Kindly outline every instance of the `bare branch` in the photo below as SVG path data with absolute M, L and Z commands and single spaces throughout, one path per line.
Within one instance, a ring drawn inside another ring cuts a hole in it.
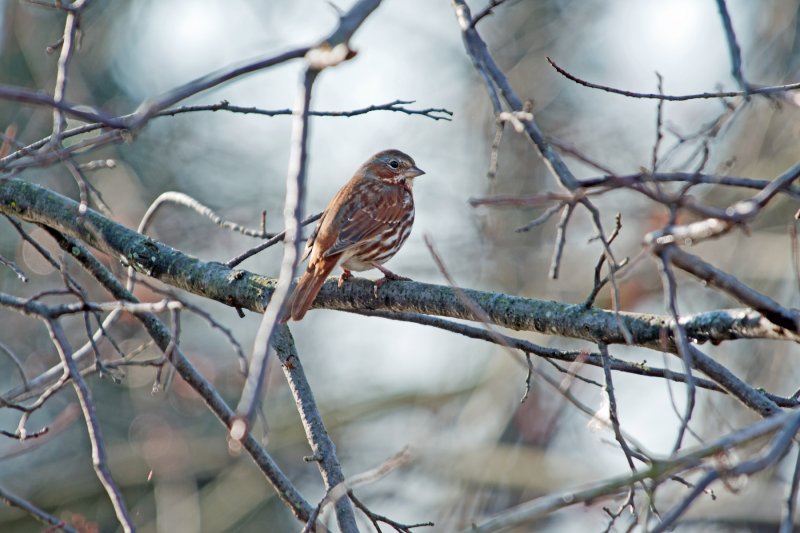
M 605 480 L 582 489 L 554 493 L 520 504 L 494 516 L 477 523 L 464 532 L 492 532 L 507 529 L 513 526 L 532 522 L 553 512 L 567 507 L 597 500 L 602 497 L 619 494 L 631 485 L 645 479 L 660 480 L 679 472 L 689 470 L 701 464 L 703 460 L 747 444 L 777 431 L 781 432 L 775 439 L 772 448 L 776 453 L 767 456 L 767 462 L 772 464 L 780 451 L 785 451 L 784 445 L 788 437 L 789 445 L 792 436 L 800 425 L 800 412 L 793 411 L 779 414 L 728 434 L 708 444 L 691 450 L 685 451 L 674 457 L 656 461 L 653 466 L 640 471 L 635 475 L 626 475 Z M 762 469 L 769 465 L 757 464 Z M 700 493 L 707 487 L 708 483 L 698 492 Z M 753 467 L 747 467 L 747 472 L 752 471 Z M 721 474 L 713 470 L 718 478 Z
M 413 100 L 396 100 L 383 104 L 374 104 L 366 107 L 345 111 L 309 111 L 309 116 L 332 117 L 352 117 L 378 111 L 400 112 L 409 115 L 418 115 L 427 117 L 437 121 L 439 120 L 452 121 L 453 112 L 443 108 L 411 109 L 404 106 L 417 103 Z M 186 106 L 164 110 L 154 115 L 158 117 L 173 116 L 181 114 L 208 111 L 214 112 L 221 111 L 244 114 L 253 114 L 271 117 L 285 115 L 292 115 L 293 111 L 289 109 L 268 110 L 255 107 L 246 107 L 231 105 L 226 99 L 218 104 Z
M 276 328 L 273 344 L 297 406 L 312 453 L 313 460 L 317 462 L 327 491 L 331 491 L 336 487 L 344 483 L 345 479 L 336 452 L 335 446 L 327 432 L 316 404 L 312 390 L 307 380 L 289 328 L 283 323 Z M 352 507 L 346 498 L 334 499 L 339 528 L 344 532 L 358 532 Z
M 687 377 L 686 384 L 686 402 L 685 413 L 681 418 L 681 423 L 673 450 L 673 453 L 680 449 L 685 433 L 689 427 L 689 423 L 696 403 L 696 393 L 694 379 L 692 372 L 692 354 L 685 329 L 680 322 L 677 299 L 677 283 L 671 265 L 668 251 L 663 251 L 659 256 L 665 306 L 674 320 L 673 337 L 677 339 L 677 347 L 683 363 L 684 373 Z
M 29 383 L 23 366 L 20 360 L 9 347 L 2 342 L 0 342 L 0 352 L 5 353 L 7 357 L 11 360 L 20 375 L 24 388 L 27 389 L 29 388 Z
M 228 267 L 233 268 L 235 267 L 245 260 L 270 247 L 284 240 L 286 233 L 283 231 L 276 234 L 265 242 L 250 249 L 225 263 Z M 321 212 L 304 219 L 300 224 L 300 226 L 306 226 L 316 221 L 324 214 Z
M 69 65 L 75 48 L 79 30 L 79 17 L 82 10 L 87 4 L 87 0 L 74 0 L 67 11 L 65 26 L 61 43 L 61 53 L 58 60 L 56 80 L 53 99 L 56 104 L 61 104 L 65 98 Z M 66 123 L 63 112 L 59 107 L 54 107 L 54 124 L 52 140 L 55 146 L 60 147 L 61 143 L 61 134 L 65 127 Z
M 605 380 L 605 391 L 608 397 L 609 410 L 609 418 L 614 434 L 615 438 L 623 452 L 632 474 L 636 476 L 637 470 L 634 464 L 631 450 L 621 431 L 617 405 L 611 370 L 608 360 L 609 356 L 608 350 L 606 345 L 600 343 L 598 346 L 600 352 Z M 632 484 L 629 491 L 633 492 L 633 486 Z M 632 503 L 632 495 L 629 499 Z
M 154 98 L 149 99 L 142 103 L 133 115 L 127 122 L 129 128 L 134 129 L 142 126 L 152 117 L 158 113 L 191 96 L 217 86 L 246 74 L 271 67 L 291 60 L 305 57 L 308 53 L 317 48 L 333 49 L 339 45 L 346 45 L 352 35 L 363 22 L 380 5 L 380 0 L 359 0 L 346 14 L 340 17 L 339 23 L 334 31 L 328 36 L 315 45 L 298 48 L 277 55 L 246 62 L 242 64 L 228 67 L 194 80 Z
M 794 333 L 800 333 L 800 314 L 798 310 L 786 308 L 771 298 L 745 285 L 736 278 L 693 255 L 675 246 L 669 246 L 668 259 L 676 266 L 714 287 L 720 289 L 744 304 L 750 306 L 774 324 Z
M 14 272 L 19 280 L 24 283 L 28 283 L 28 279 L 24 272 L 12 261 L 0 255 L 0 265 L 4 266 L 8 268 Z
M 348 311 L 357 314 L 415 323 L 453 332 L 467 337 L 497 343 L 496 336 L 483 329 L 435 317 L 412 313 L 354 309 Z M 586 351 L 562 350 L 541 346 L 526 340 L 500 334 L 503 344 L 530 354 L 534 354 L 545 359 L 574 363 L 579 361 L 583 364 L 599 367 L 603 366 L 600 354 Z M 677 382 L 686 382 L 686 375 L 663 368 L 653 367 L 644 363 L 631 363 L 609 356 L 609 363 L 612 370 L 643 376 L 657 377 Z M 782 407 L 795 407 L 800 405 L 800 400 L 781 397 L 765 393 L 766 398 Z M 713 381 L 695 376 L 694 380 L 697 387 L 719 392 L 728 392 Z
M 515 229 L 515 232 L 519 233 L 523 232 L 527 232 L 536 227 L 545 223 L 555 214 L 562 210 L 565 205 L 564 203 L 557 203 L 547 209 L 540 215 L 524 225 Z M 561 228 L 561 224 L 559 224 L 559 231 Z M 570 204 L 566 204 L 569 209 Z
M 750 85 L 748 91 L 730 91 L 708 92 L 680 95 L 669 95 L 654 93 L 643 93 L 624 90 L 587 81 L 570 73 L 558 65 L 551 58 L 547 57 L 548 61 L 558 73 L 570 80 L 582 86 L 632 98 L 672 101 L 684 101 L 702 99 L 715 99 L 720 98 L 743 97 L 752 94 L 771 95 L 783 93 L 800 89 L 800 82 L 790 84 L 771 86 L 764 86 Z
M 731 59 L 732 73 L 733 76 L 745 94 L 749 93 L 749 85 L 746 81 L 742 69 L 742 62 L 741 51 L 736 36 L 731 18 L 725 0 L 716 0 L 718 9 L 725 33 Z
M 243 270 L 233 270 L 219 263 L 201 261 L 139 234 L 104 217 L 90 208 L 78 222 L 78 203 L 29 182 L 10 178 L 0 182 L 0 211 L 20 219 L 44 224 L 129 263 L 138 271 L 178 288 L 237 307 L 263 313 L 267 299 L 274 289 L 275 281 Z M 492 323 L 516 330 L 537 331 L 610 344 L 623 342 L 614 313 L 598 309 L 576 312 L 576 306 L 491 292 L 463 289 L 469 297 L 480 305 L 490 316 Z M 356 309 L 392 309 L 471 319 L 471 315 L 448 287 L 415 282 L 387 283 L 381 288 L 381 299 L 375 300 L 371 281 L 356 279 L 339 289 L 333 277 L 323 287 L 313 306 L 320 308 L 347 310 Z M 691 339 L 699 342 L 751 338 L 795 340 L 796 336 L 786 330 L 776 327 L 757 313 L 744 309 L 732 309 L 686 317 L 684 324 Z M 669 317 L 624 312 L 619 315 L 632 334 L 635 344 L 672 352 L 673 346 L 663 346 L 662 330 L 672 328 Z
M 793 533 L 795 526 L 795 516 L 797 503 L 798 489 L 800 485 L 800 452 L 798 452 L 798 456 L 795 461 L 795 465 L 792 479 L 787 485 L 787 493 L 784 505 L 783 517 L 781 521 L 780 533 Z
M 265 310 L 255 338 L 247 376 L 237 408 L 238 415 L 243 418 L 245 424 L 249 426 L 262 395 L 262 388 L 267 369 L 272 336 L 276 325 L 282 317 L 284 304 L 289 296 L 301 255 L 300 221 L 303 217 L 307 160 L 308 116 L 312 88 L 319 71 L 310 67 L 306 69 L 298 94 L 292 132 L 292 142 L 287 179 L 284 212 L 285 231 L 283 257 L 275 289 Z
M 565 210 L 562 213 L 557 227 L 556 242 L 548 275 L 550 279 L 558 279 L 560 265 L 563 252 L 566 242 L 566 232 L 568 223 L 574 211 L 575 203 L 568 203 Z
M 63 521 L 47 513 L 26 500 L 15 495 L 0 486 L 0 498 L 8 505 L 21 509 L 42 523 L 52 526 L 47 531 L 57 530 L 61 530 L 67 533 L 80 533 L 76 529 L 68 525 Z
M 278 495 L 291 510 L 297 518 L 306 522 L 313 508 L 301 495 L 264 448 L 260 441 L 249 431 L 242 442 L 245 449 L 262 472 L 275 489 Z M 193 388 L 228 430 L 235 419 L 235 414 L 218 392 L 197 370 L 188 360 L 180 348 L 175 346 L 170 361 L 186 383 Z M 86 250 L 80 243 L 63 238 L 59 243 L 73 257 L 118 300 L 136 303 L 139 301 L 111 273 L 108 269 Z M 134 314 L 162 351 L 166 352 L 172 342 L 170 331 L 164 323 L 151 313 Z
M 275 237 L 275 235 L 264 233 L 263 230 L 256 230 L 245 227 L 225 219 L 220 216 L 211 209 L 185 193 L 174 191 L 169 191 L 163 193 L 153 201 L 143 216 L 137 229 L 138 233 L 145 233 L 150 221 L 164 204 L 171 203 L 189 208 L 198 214 L 209 219 L 215 224 L 229 230 L 238 232 L 244 235 L 263 239 Z
M 706 489 L 711 483 L 719 479 L 752 474 L 763 470 L 775 464 L 788 453 L 795 436 L 800 429 L 800 419 L 793 417 L 788 420 L 773 439 L 769 449 L 759 457 L 743 461 L 728 468 L 719 465 L 708 472 L 701 480 L 696 483 L 694 488 L 689 495 L 684 498 L 682 502 L 665 514 L 660 523 L 651 530 L 655 533 L 661 533 L 672 528 L 675 523 L 688 508 Z
M 99 124 L 94 129 L 105 127 L 118 128 L 125 128 L 124 121 L 119 118 L 100 112 L 93 112 L 85 110 L 82 106 L 70 103 L 65 100 L 57 101 L 49 95 L 41 91 L 36 91 L 19 87 L 0 84 L 0 99 L 50 108 L 60 111 L 67 115 L 89 122 Z M 26 146 L 22 151 L 29 152 L 33 150 Z M 6 158 L 19 158 L 11 155 Z
M 774 401 L 760 390 L 745 383 L 722 364 L 702 352 L 693 345 L 689 345 L 689 349 L 693 366 L 708 376 L 748 407 L 763 417 L 770 417 L 782 411 Z
M 526 107 L 524 103 L 513 90 L 507 78 L 495 63 L 485 43 L 480 37 L 473 25 L 470 11 L 464 0 L 452 0 L 465 45 L 475 67 L 482 75 L 490 87 L 490 94 L 494 91 L 495 85 L 513 112 L 524 112 Z M 547 140 L 534 120 L 526 120 L 524 124 L 525 132 L 537 148 L 551 170 L 566 189 L 573 190 L 579 185 L 575 177 Z M 495 115 L 499 113 L 500 109 L 495 109 Z
M 309 111 L 311 116 L 338 117 L 351 117 L 365 114 L 375 111 L 390 111 L 423 116 L 437 120 L 451 120 L 452 112 L 444 108 L 410 109 L 405 106 L 416 102 L 409 100 L 397 100 L 384 104 L 378 104 L 347 111 Z M 174 116 L 179 114 L 206 111 L 221 111 L 244 114 L 253 114 L 269 116 L 292 115 L 292 110 L 288 109 L 272 110 L 232 105 L 224 100 L 218 104 L 179 107 L 164 110 L 155 114 L 153 118 Z M 36 156 L 36 151 L 45 146 L 53 140 L 51 135 L 25 146 L 15 142 L 19 149 L 9 154 L 0 152 L 0 169 L 7 168 L 14 168 L 9 163 L 26 156 Z M 62 132 L 62 139 L 86 134 L 103 128 L 112 127 L 108 122 L 109 118 L 105 118 L 106 122 L 93 122 L 67 130 Z M 135 113 L 118 116 L 114 119 L 124 122 L 133 118 Z M 39 155 L 36 159 L 36 163 L 43 163 L 47 161 Z M 0 99 L 2 96 L 2 85 L 0 85 Z M 40 105 L 49 105 L 44 100 Z M 105 140 L 114 140 L 110 137 Z M 114 127 L 123 127 L 119 125 Z
M 609 175 L 581 180 L 582 188 L 603 187 L 629 187 L 645 179 L 649 179 L 658 182 L 681 182 L 689 184 L 711 184 L 762 190 L 771 184 L 775 180 L 765 180 L 727 176 L 722 176 L 700 173 L 675 172 L 671 173 L 642 173 L 626 175 Z M 787 194 L 796 199 L 800 199 L 800 187 L 782 183 L 779 191 Z
M 91 394 L 72 357 L 72 351 L 62 327 L 57 321 L 50 319 L 45 322 L 64 366 L 68 371 L 79 400 L 86 424 L 91 444 L 93 465 L 99 479 L 109 497 L 114 508 L 118 520 L 124 531 L 133 532 L 135 528 L 120 491 L 113 479 L 107 465 L 107 456 L 100 428 Z
M 474 27 L 484 18 L 495 13 L 493 9 L 503 4 L 507 0 L 490 0 L 489 5 L 481 11 L 476 14 L 471 23 L 471 26 Z

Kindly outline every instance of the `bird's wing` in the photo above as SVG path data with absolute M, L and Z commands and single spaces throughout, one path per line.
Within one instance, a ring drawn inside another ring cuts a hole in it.
M 356 245 L 375 237 L 390 227 L 398 224 L 408 212 L 408 205 L 403 203 L 412 200 L 400 191 L 396 194 L 365 195 L 371 201 L 363 202 L 348 202 L 338 214 L 341 218 L 341 228 L 335 242 L 322 256 L 327 257 L 342 252 Z
M 321 227 L 326 218 L 329 211 L 325 210 L 315 226 L 311 234 L 308 238 L 306 242 L 304 253 L 302 257 L 301 261 L 305 261 L 310 255 L 313 249 L 314 244 L 317 237 L 319 233 Z

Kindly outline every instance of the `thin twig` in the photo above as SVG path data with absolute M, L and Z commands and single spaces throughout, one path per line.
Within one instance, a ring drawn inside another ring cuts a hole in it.
M 82 10 L 87 5 L 87 0 L 76 0 L 70 4 L 70 8 L 67 12 L 61 47 L 61 53 L 58 60 L 55 86 L 53 99 L 55 104 L 61 104 L 64 99 L 67 85 L 69 64 L 74 53 L 79 30 L 79 17 Z M 66 124 L 63 110 L 54 105 L 54 123 L 52 141 L 57 148 L 61 146 L 61 136 Z
M 225 263 L 230 269 L 235 267 L 245 260 L 270 247 L 285 239 L 285 231 L 281 232 L 276 234 L 266 241 L 229 260 Z M 321 212 L 304 219 L 300 224 L 303 227 L 316 221 L 324 214 Z
M 481 11 L 476 14 L 473 19 L 471 25 L 473 28 L 484 18 L 489 15 L 495 14 L 494 13 L 493 9 L 503 4 L 507 0 L 490 0 L 489 5 Z
M 527 232 L 536 227 L 548 221 L 552 216 L 560 211 L 567 204 L 560 202 L 551 206 L 538 216 L 526 224 L 515 229 L 515 232 L 519 233 L 523 232 Z
M 753 308 L 774 324 L 795 333 L 800 333 L 800 311 L 782 306 L 778 302 L 746 285 L 733 276 L 704 261 L 695 255 L 689 253 L 675 246 L 670 246 L 668 257 L 672 264 L 714 287 L 723 291 L 739 301 Z
M 778 431 L 780 439 L 776 437 L 779 447 L 773 446 L 772 450 L 785 451 L 782 444 L 787 441 L 791 443 L 791 436 L 800 425 L 800 412 L 794 411 L 779 414 L 730 433 L 710 443 L 694 449 L 682 451 L 679 455 L 655 462 L 650 468 L 640 470 L 636 475 L 628 475 L 611 478 L 578 490 L 571 489 L 560 493 L 549 494 L 520 504 L 475 524 L 463 533 L 486 533 L 509 528 L 516 525 L 531 523 L 560 509 L 579 504 L 596 501 L 603 497 L 615 495 L 641 480 L 650 479 L 657 480 L 666 478 L 678 472 L 687 471 L 696 467 L 719 453 L 724 453 Z M 765 468 L 770 465 L 761 463 L 755 466 Z M 698 496 L 707 487 L 707 483 L 698 492 Z M 774 462 L 775 455 L 768 456 L 769 460 Z
M 695 485 L 694 489 L 677 505 L 663 516 L 662 520 L 651 530 L 655 533 L 661 533 L 671 529 L 679 518 L 706 489 L 710 484 L 719 479 L 734 478 L 738 476 L 744 476 L 759 472 L 775 464 L 784 457 L 789 450 L 800 427 L 800 418 L 794 416 L 789 419 L 773 439 L 768 450 L 759 457 L 747 460 L 731 466 L 712 468 Z
M 632 474 L 635 475 L 637 470 L 634 464 L 632 453 L 630 448 L 622 433 L 619 420 L 618 409 L 612 376 L 611 368 L 608 362 L 609 354 L 607 346 L 599 342 L 598 346 L 603 364 L 603 369 L 605 381 L 605 392 L 608 398 L 608 414 L 612 429 L 616 440 L 623 452 Z M 633 508 L 633 484 L 630 487 L 630 494 L 628 500 Z
M 499 151 L 502 141 L 504 132 L 505 122 L 496 121 L 495 128 L 495 134 L 491 145 L 490 154 L 490 159 L 489 168 L 487 172 L 487 176 L 490 180 L 494 180 L 497 175 L 499 159 Z
M 568 155 L 597 170 L 609 176 L 609 177 L 618 175 L 618 173 L 612 170 L 606 165 L 591 157 L 575 146 L 568 143 L 560 139 L 549 136 L 548 138 L 550 143 L 561 152 Z
M 731 176 L 724 176 L 692 172 L 672 172 L 670 173 L 641 173 L 625 175 L 618 175 L 614 174 L 581 180 L 581 188 L 606 187 L 614 188 L 625 187 L 629 188 L 644 179 L 660 182 L 675 182 L 691 184 L 708 184 L 762 190 L 774 181 Z M 800 187 L 784 184 L 780 191 L 800 200 Z
M 135 527 L 129 514 L 120 490 L 113 479 L 107 465 L 107 456 L 101 431 L 91 394 L 72 357 L 72 351 L 61 325 L 55 320 L 49 319 L 45 322 L 64 366 L 68 369 L 75 390 L 85 419 L 92 450 L 92 460 L 95 471 L 113 506 L 118 520 L 124 531 L 133 532 Z
M 12 261 L 0 255 L 0 264 L 8 268 L 14 272 L 19 280 L 24 283 L 28 283 L 28 279 L 24 272 Z
M 397 112 L 412 115 L 418 115 L 427 117 L 437 121 L 439 120 L 452 121 L 453 112 L 443 108 L 411 109 L 404 106 L 415 104 L 415 100 L 396 100 L 383 104 L 375 104 L 360 108 L 344 111 L 309 111 L 309 116 L 332 117 L 353 117 L 379 111 Z M 210 112 L 223 111 L 242 114 L 253 114 L 271 117 L 294 114 L 292 109 L 280 109 L 272 110 L 254 107 L 247 107 L 231 105 L 226 99 L 217 104 L 185 106 L 165 110 L 156 114 L 157 117 L 174 116 L 179 114 L 210 111 Z
M 248 369 L 248 374 L 236 409 L 246 426 L 249 426 L 256 411 L 257 404 L 261 399 L 262 386 L 267 372 L 271 341 L 275 326 L 282 317 L 284 304 L 290 294 L 291 286 L 301 257 L 300 222 L 303 217 L 307 164 L 308 116 L 312 88 L 319 71 L 309 66 L 306 70 L 298 92 L 292 131 L 292 144 L 287 175 L 284 214 L 285 235 L 284 240 L 283 257 L 276 287 L 265 310 L 254 341 L 254 346 Z
M 211 209 L 187 194 L 175 191 L 169 191 L 161 194 L 152 202 L 143 216 L 137 229 L 139 233 L 145 233 L 152 219 L 160 208 L 167 203 L 171 203 L 189 208 L 201 216 L 208 218 L 215 224 L 229 230 L 237 232 L 247 236 L 260 238 L 262 239 L 276 237 L 272 234 L 264 233 L 263 230 L 257 230 L 245 227 L 225 219 Z
M 792 266 L 794 273 L 797 286 L 797 290 L 796 294 L 800 294 L 800 245 L 798 245 L 798 220 L 800 217 L 800 210 L 799 210 L 789 225 L 789 232 Z
M 400 533 L 412 533 L 411 530 L 416 528 L 425 527 L 434 527 L 435 523 L 431 522 L 408 524 L 403 524 L 395 521 L 385 516 L 379 514 L 372 511 L 350 491 L 348 494 L 351 500 L 357 508 L 367 515 L 378 533 L 382 531 L 379 525 L 379 522 L 383 522 L 393 528 Z
M 568 203 L 565 210 L 562 213 L 557 227 L 556 242 L 548 275 L 550 279 L 558 279 L 561 260 L 566 241 L 566 229 L 572 214 L 574 211 L 575 203 Z
M 66 523 L 62 520 L 52 515 L 37 507 L 28 501 L 15 495 L 4 488 L 0 487 L 0 499 L 10 506 L 19 508 L 24 511 L 37 520 L 50 526 L 47 531 L 61 530 L 67 533 L 79 533 L 79 531 Z
M 653 173 L 657 172 L 659 160 L 658 158 L 659 150 L 663 137 L 663 133 L 662 129 L 663 123 L 663 110 L 664 100 L 660 99 L 657 104 L 656 123 L 656 138 L 652 148 L 651 165 L 651 172 Z M 663 94 L 663 79 L 660 73 L 656 72 L 658 83 L 658 90 L 659 94 Z
M 243 446 L 264 475 L 274 488 L 281 499 L 291 510 L 296 517 L 305 523 L 313 509 L 278 466 L 259 440 L 249 431 L 243 441 Z M 216 389 L 197 370 L 188 360 L 179 346 L 172 351 L 172 364 L 183 379 L 203 400 L 225 427 L 229 429 L 235 418 L 235 414 Z M 80 243 L 66 239 L 60 239 L 58 244 L 66 249 L 88 272 L 118 300 L 138 304 L 138 301 L 111 272 Z M 165 353 L 172 339 L 168 327 L 152 313 L 138 313 L 134 315 L 141 323 L 160 349 Z M 68 374 L 63 363 L 42 374 L 49 376 L 61 373 Z M 32 387 L 38 386 L 39 378 L 30 380 Z M 42 381 L 46 383 L 51 381 L 53 377 L 43 377 Z M 14 397 L 16 391 L 6 396 Z
M 590 308 L 593 304 L 599 292 L 606 284 L 610 279 L 610 274 L 604 278 L 600 278 L 603 264 L 605 263 L 606 257 L 605 253 L 602 253 L 595 267 L 593 287 L 589 295 L 583 304 L 585 308 Z M 615 227 L 608 240 L 609 246 L 616 239 L 621 229 L 621 213 L 617 213 L 615 219 Z M 619 264 L 620 269 L 628 262 L 624 261 Z
M 407 100 L 396 100 L 386 104 L 377 104 L 352 110 L 342 111 L 309 111 L 311 116 L 338 117 L 353 117 L 376 111 L 391 111 L 414 115 L 426 116 L 435 120 L 449 120 L 453 113 L 445 108 L 431 108 L 419 110 L 409 109 L 404 106 L 415 102 Z M 254 107 L 247 107 L 232 105 L 224 100 L 217 104 L 201 106 L 186 106 L 168 109 L 156 113 L 152 118 L 167 117 L 184 113 L 211 111 L 222 111 L 243 114 L 253 114 L 267 116 L 291 115 L 292 111 L 288 109 L 272 110 Z M 123 127 L 124 122 L 133 118 L 135 113 L 115 117 L 103 117 L 103 121 L 96 121 L 87 116 L 83 118 L 91 123 L 72 128 L 62 132 L 62 139 L 82 135 L 100 129 L 115 126 L 108 121 L 118 121 L 117 127 Z M 34 156 L 39 149 L 51 142 L 52 134 L 28 145 L 19 145 L 18 150 L 9 154 L 0 154 L 0 168 L 9 168 L 9 163 L 26 156 Z M 46 96 L 34 96 L 41 105 L 47 105 L 51 103 Z M 68 115 L 73 111 L 80 112 L 79 108 L 67 110 Z M 0 98 L 4 97 L 2 88 L 0 84 Z M 25 89 L 18 89 L 24 95 Z
M 742 61 L 741 50 L 738 43 L 731 18 L 725 0 L 716 0 L 718 9 L 725 33 L 727 43 L 731 60 L 732 75 L 746 95 L 750 92 L 749 85 L 745 79 L 742 69 Z
M 410 462 L 413 458 L 409 449 L 405 448 L 376 467 L 356 475 L 349 477 L 328 491 L 317 507 L 319 511 L 317 515 L 323 515 L 328 504 L 337 502 L 346 496 L 361 510 L 365 513 L 376 526 L 377 531 L 381 531 L 376 522 L 382 521 L 388 524 L 398 531 L 405 533 L 409 532 L 411 528 L 432 525 L 432 523 L 409 525 L 404 525 L 372 512 L 353 496 L 352 490 L 376 482 L 385 477 L 398 468 Z M 304 531 L 312 529 L 317 519 L 315 516 L 314 522 L 310 521 L 306 525 Z
M 20 375 L 23 385 L 26 390 L 30 387 L 24 368 L 20 360 L 12 350 L 0 340 L 0 352 L 5 353 L 12 362 Z
M 587 81 L 580 78 L 570 73 L 555 63 L 553 59 L 546 57 L 548 61 L 558 73 L 570 80 L 582 86 L 628 97 L 643 99 L 656 99 L 668 101 L 684 101 L 700 99 L 713 99 L 746 96 L 750 94 L 772 95 L 800 89 L 800 82 L 790 84 L 771 86 L 749 86 L 749 91 L 730 91 L 708 92 L 680 95 L 669 95 L 654 93 L 644 93 L 624 90 Z
M 796 457 L 794 470 L 791 482 L 787 484 L 786 496 L 784 504 L 782 520 L 779 533 L 793 533 L 795 529 L 795 516 L 797 504 L 798 488 L 800 485 L 800 449 Z
M 677 284 L 674 273 L 671 267 L 669 251 L 665 251 L 658 256 L 660 261 L 659 265 L 663 280 L 663 290 L 665 306 L 673 318 L 673 335 L 677 340 L 677 347 L 683 363 L 684 373 L 687 377 L 686 386 L 686 405 L 684 415 L 680 417 L 681 423 L 673 450 L 673 454 L 681 448 L 684 436 L 689 426 L 696 402 L 696 390 L 692 371 L 693 363 L 687 335 L 680 321 L 677 299 Z

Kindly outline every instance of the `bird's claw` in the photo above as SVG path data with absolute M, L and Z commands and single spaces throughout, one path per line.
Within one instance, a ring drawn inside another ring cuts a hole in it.
M 390 272 L 387 274 L 385 274 L 383 278 L 379 279 L 374 282 L 374 291 L 373 289 L 374 296 L 377 300 L 380 288 L 388 281 L 413 281 L 409 277 L 401 276 Z
M 343 284 L 344 285 L 345 281 L 349 280 L 352 276 L 352 273 L 348 270 L 344 270 L 342 274 L 340 276 L 338 280 L 338 288 L 342 288 Z

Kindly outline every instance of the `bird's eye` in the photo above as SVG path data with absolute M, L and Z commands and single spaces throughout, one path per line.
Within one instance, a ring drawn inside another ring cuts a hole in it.
M 398 161 L 393 159 L 388 162 L 389 166 L 394 169 L 398 169 L 400 165 Z

